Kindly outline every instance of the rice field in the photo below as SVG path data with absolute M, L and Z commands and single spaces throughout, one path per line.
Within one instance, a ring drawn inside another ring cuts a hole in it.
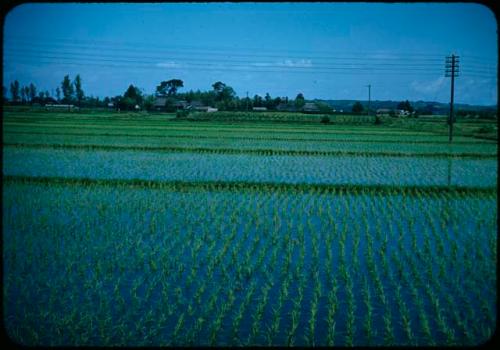
M 396 129 L 388 126 L 309 125 L 175 121 L 155 115 L 151 119 L 39 114 L 6 115 L 3 121 L 3 205 L 4 321 L 8 335 L 16 342 L 27 345 L 64 346 L 371 346 L 410 346 L 480 345 L 491 337 L 496 327 L 497 201 L 497 143 L 461 136 L 450 146 L 445 135 Z

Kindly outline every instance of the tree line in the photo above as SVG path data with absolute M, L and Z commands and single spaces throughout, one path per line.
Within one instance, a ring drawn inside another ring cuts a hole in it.
M 268 110 L 293 111 L 301 111 L 307 101 L 302 93 L 298 93 L 294 100 L 287 97 L 273 97 L 267 92 L 263 97 L 256 94 L 252 97 L 238 97 L 232 87 L 220 81 L 214 82 L 208 91 L 190 90 L 186 92 L 178 92 L 184 85 L 184 81 L 176 78 L 159 82 L 153 94 L 146 94 L 138 87 L 130 84 L 123 94 L 110 97 L 100 98 L 86 95 L 83 89 L 81 76 L 77 74 L 73 80 L 66 74 L 59 85 L 52 94 L 47 91 L 38 91 L 34 83 L 22 87 L 18 80 L 10 83 L 9 90 L 3 85 L 3 103 L 15 105 L 34 104 L 73 104 L 80 107 L 95 108 L 114 108 L 122 110 L 154 110 L 159 106 L 157 101 L 161 100 L 161 109 L 170 112 L 175 112 L 179 107 L 181 101 L 190 104 L 194 102 L 204 106 L 211 106 L 223 111 L 242 111 L 251 110 L 255 107 L 264 107 Z M 456 111 L 456 116 L 463 117 L 496 118 L 496 109 L 492 111 Z M 396 109 L 410 112 L 414 112 L 414 116 L 421 114 L 434 114 L 431 108 L 415 109 L 408 100 L 399 103 Z M 354 103 L 350 111 L 345 111 L 346 113 L 363 114 L 369 113 L 360 101 Z M 326 114 L 332 113 L 331 107 L 324 102 L 314 101 L 319 113 Z
M 79 73 L 72 82 L 69 75 L 64 76 L 60 86 L 56 88 L 55 96 L 51 95 L 48 90 L 37 92 L 35 84 L 31 83 L 26 86 L 21 86 L 18 80 L 11 82 L 9 90 L 10 94 L 10 99 L 8 96 L 8 89 L 3 85 L 3 101 L 13 105 L 34 104 L 48 104 L 52 103 L 71 104 L 75 104 L 79 106 L 89 105 L 90 106 L 97 106 L 99 99 L 92 97 L 86 97 L 82 85 L 82 80 Z
M 161 101 L 161 108 L 166 111 L 173 112 L 179 108 L 179 102 L 183 101 L 189 104 L 196 102 L 201 105 L 214 107 L 220 110 L 229 111 L 241 111 L 250 110 L 254 107 L 265 107 L 270 110 L 275 110 L 279 107 L 288 110 L 299 110 L 305 105 L 305 99 L 302 93 L 298 93 L 297 97 L 293 100 L 289 100 L 288 97 L 278 97 L 272 98 L 268 92 L 264 97 L 255 94 L 252 98 L 248 97 L 242 98 L 238 97 L 232 87 L 220 81 L 213 83 L 210 90 L 206 91 L 196 90 L 190 90 L 186 92 L 179 92 L 178 90 L 184 87 L 184 82 L 180 79 L 171 79 L 162 81 L 156 87 L 155 93 L 151 95 L 143 95 L 140 89 L 131 84 L 122 96 L 115 96 L 109 100 L 113 102 L 122 109 L 130 110 L 138 106 L 147 110 L 152 110 L 155 106 L 155 101 Z
M 209 106 L 228 111 L 241 111 L 250 110 L 254 107 L 265 107 L 270 110 L 275 110 L 279 108 L 290 111 L 299 110 L 305 105 L 306 101 L 302 93 L 298 93 L 294 100 L 287 97 L 272 97 L 267 93 L 263 96 L 256 95 L 243 98 L 238 97 L 232 87 L 220 81 L 214 82 L 209 91 L 191 90 L 182 93 L 177 90 L 184 87 L 184 82 L 179 79 L 162 80 L 157 87 L 154 94 L 146 94 L 139 88 L 131 84 L 122 95 L 102 98 L 90 96 L 86 96 L 82 86 L 82 78 L 78 73 L 73 81 L 67 74 L 52 94 L 47 90 L 38 92 L 35 84 L 31 83 L 27 86 L 21 86 L 17 80 L 11 83 L 9 90 L 3 85 L 3 102 L 14 105 L 59 103 L 64 104 L 74 104 L 80 107 L 107 107 L 111 105 L 117 109 L 126 110 L 135 110 L 139 109 L 154 110 L 157 99 L 163 97 L 165 103 L 162 109 L 169 111 L 176 111 L 179 101 L 185 101 L 189 104 L 196 101 L 205 106 Z

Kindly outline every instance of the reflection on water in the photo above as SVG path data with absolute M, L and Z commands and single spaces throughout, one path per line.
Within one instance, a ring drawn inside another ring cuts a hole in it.
M 447 181 L 447 186 L 450 187 L 451 183 L 452 166 L 452 159 L 450 158 L 448 158 L 448 163 L 447 161 L 448 166 Z

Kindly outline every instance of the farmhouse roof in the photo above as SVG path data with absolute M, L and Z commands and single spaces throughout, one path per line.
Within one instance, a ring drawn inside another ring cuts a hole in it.
M 307 104 L 306 102 L 302 109 L 304 111 L 319 111 L 319 110 L 318 106 L 314 103 L 308 102 Z
M 156 97 L 154 104 L 154 107 L 165 107 L 167 99 L 166 97 Z
M 176 101 L 174 105 L 176 106 L 174 107 L 179 107 L 186 108 L 188 105 L 187 101 L 183 100 L 178 100 L 180 101 Z
M 204 106 L 203 102 L 198 100 L 195 100 L 190 103 L 191 107 L 195 108 L 198 107 L 202 107 Z

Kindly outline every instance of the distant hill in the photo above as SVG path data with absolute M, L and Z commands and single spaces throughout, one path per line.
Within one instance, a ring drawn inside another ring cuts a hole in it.
M 449 104 L 445 103 L 430 101 L 410 101 L 411 105 L 418 110 L 431 110 L 433 114 L 447 114 L 449 111 Z M 351 111 L 353 104 L 359 100 L 316 100 L 314 101 L 322 102 L 327 104 L 336 110 Z M 370 102 L 372 111 L 373 110 L 385 108 L 386 109 L 395 109 L 401 101 L 395 101 L 389 100 L 385 101 L 375 100 Z M 497 105 L 486 106 L 463 104 L 455 104 L 455 109 L 460 110 L 489 111 L 493 111 L 497 109 Z M 365 108 L 369 102 L 366 100 L 362 100 L 358 102 L 361 102 Z

